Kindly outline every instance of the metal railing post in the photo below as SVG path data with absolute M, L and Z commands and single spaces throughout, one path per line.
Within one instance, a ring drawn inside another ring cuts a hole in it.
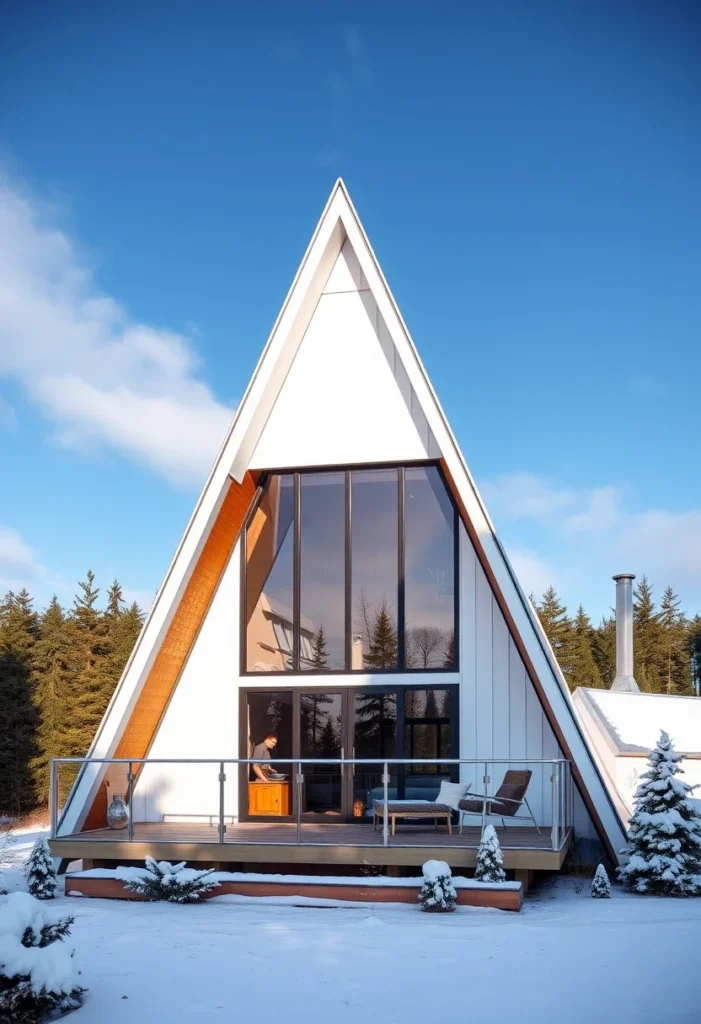
M 384 761 L 383 766 L 383 847 L 389 846 L 389 831 L 388 808 L 389 798 L 388 800 L 389 782 L 389 778 L 388 763 Z
M 225 809 L 225 783 L 226 779 L 225 768 L 225 763 L 221 761 L 219 767 L 219 774 L 218 778 L 219 786 L 219 810 L 218 833 L 218 841 L 220 845 L 224 845 L 225 837 L 224 811 Z
M 574 784 L 572 770 L 570 761 L 567 761 L 567 768 L 568 790 L 568 798 L 569 806 L 567 823 L 568 827 L 574 827 Z
M 483 835 L 486 827 L 487 805 L 487 799 L 489 795 L 488 789 L 489 789 L 490 776 L 488 774 L 488 762 L 484 761 L 484 768 L 483 780 L 484 790 L 484 796 L 482 817 L 481 836 Z
M 302 762 L 299 761 L 295 763 L 297 768 L 296 775 L 296 842 L 298 846 L 301 845 L 301 836 L 303 788 L 304 777 L 302 771 Z
M 552 772 L 551 776 L 552 798 L 551 844 L 553 851 L 559 848 L 558 842 L 559 822 L 559 807 L 558 764 L 551 763 Z
M 57 805 L 58 801 L 57 784 L 57 772 L 58 766 L 52 758 L 50 770 L 50 789 L 49 793 L 50 813 L 50 838 L 56 838 L 57 824 Z
M 127 781 L 128 789 L 128 840 L 129 842 L 133 841 L 134 837 L 133 806 L 133 764 L 130 760 L 128 767 Z

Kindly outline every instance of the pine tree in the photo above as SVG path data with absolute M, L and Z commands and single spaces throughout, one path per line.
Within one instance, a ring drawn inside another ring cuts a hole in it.
M 448 668 L 456 668 L 455 640 L 455 630 L 450 630 L 447 639 L 443 667 Z
M 214 869 L 199 870 L 187 868 L 185 862 L 174 864 L 166 862 L 157 862 L 147 855 L 144 868 L 138 876 L 134 876 L 133 869 L 122 869 L 123 875 L 117 869 L 117 877 L 126 882 L 125 888 L 140 895 L 146 901 L 165 901 L 179 903 L 189 903 L 198 901 L 213 889 L 219 887 L 220 883 L 214 877 Z
M 40 633 L 33 652 L 34 701 L 39 717 L 39 724 L 37 732 L 37 754 L 32 763 L 35 781 L 36 797 L 39 804 L 47 804 L 49 796 L 51 758 L 70 755 L 67 737 L 72 727 L 70 698 L 74 689 L 75 667 L 75 647 L 72 625 L 67 619 L 55 595 L 41 618 Z M 68 772 L 59 775 L 59 795 L 65 798 Z
M 701 616 L 697 615 L 689 624 L 688 629 L 688 649 L 690 661 L 692 687 L 697 696 L 701 696 Z
M 96 576 L 89 570 L 85 580 L 79 584 L 81 594 L 76 597 L 72 616 L 75 632 L 77 670 L 72 701 L 73 726 L 71 743 L 77 756 L 83 756 L 88 749 L 109 701 L 115 685 L 114 673 L 110 671 L 108 633 L 106 621 L 97 606 L 99 589 L 94 586 Z
M 634 675 L 642 692 L 662 692 L 659 668 L 661 660 L 661 634 L 659 618 L 652 596 L 652 587 L 644 575 L 634 588 Z
M 476 860 L 475 879 L 484 882 L 502 882 L 507 880 L 503 866 L 503 856 L 495 828 L 490 824 L 485 828 L 478 851 Z
M 54 899 L 57 886 L 56 872 L 53 859 L 46 839 L 38 838 L 35 842 L 25 868 L 28 892 L 37 899 L 43 900 Z
M 582 605 L 580 605 L 572 628 L 573 629 L 570 666 L 571 670 L 571 685 L 573 689 L 579 686 L 598 688 L 603 686 L 599 669 L 593 654 L 592 645 L 593 630 L 589 618 L 586 614 Z
M 312 646 L 311 669 L 317 671 L 326 669 L 328 666 L 325 635 L 322 623 L 314 636 Z
M 0 917 L 5 911 L 14 926 L 3 934 L 3 957 L 0 966 L 0 1020 L 5 1024 L 34 1024 L 57 1017 L 81 1007 L 85 990 L 78 983 L 79 974 L 71 951 L 66 943 L 73 917 L 47 917 L 47 909 L 29 893 L 15 892 L 6 897 L 4 906 L 0 908 Z M 27 948 L 32 950 L 31 957 L 26 954 Z
M 369 648 L 366 658 L 366 666 L 374 668 L 395 668 L 397 664 L 397 633 L 387 605 L 383 603 L 375 618 L 370 639 Z
M 611 890 L 609 878 L 603 864 L 598 864 L 591 887 L 591 894 L 592 898 L 602 899 L 611 897 Z
M 634 799 L 635 811 L 630 824 L 627 852 L 630 860 L 619 870 L 619 878 L 635 892 L 678 896 L 701 894 L 701 816 L 689 799 L 693 788 L 675 777 L 683 771 L 678 764 L 684 757 L 675 751 L 667 733 L 662 731 L 658 742 L 648 759 L 648 770 L 643 774 Z
M 128 608 L 120 609 L 116 615 L 113 610 L 112 597 L 108 597 L 108 609 L 105 615 L 107 660 L 106 665 L 106 671 L 111 689 L 110 695 L 121 679 L 122 674 L 143 626 L 144 616 L 137 603 L 133 602 Z M 122 592 L 116 580 L 108 594 L 113 596 L 115 586 Z
M 572 624 L 567 614 L 567 609 L 560 601 L 555 589 L 551 586 L 544 592 L 541 603 L 536 605 L 536 610 L 545 633 L 548 639 L 565 678 L 571 689 L 572 670 L 571 666 L 572 654 Z
M 422 911 L 431 912 L 451 912 L 456 909 L 457 895 L 452 879 L 452 874 L 449 865 L 443 861 L 429 860 L 423 866 L 423 883 L 418 897 Z
M 597 666 L 603 687 L 609 689 L 614 682 L 616 671 L 616 633 L 615 620 L 613 616 L 603 617 L 598 628 L 593 630 L 591 642 L 592 654 Z
M 687 644 L 688 626 L 685 616 L 680 611 L 680 600 L 671 587 L 666 587 L 661 601 L 659 618 L 660 632 L 661 663 L 659 667 L 662 691 L 671 694 L 680 694 L 689 695 L 693 693 Z
M 18 594 L 9 592 L 0 606 L 0 814 L 12 817 L 30 811 L 36 805 L 36 797 L 32 764 L 37 753 L 36 736 L 38 717 L 34 703 L 32 672 L 33 655 L 39 632 L 38 617 L 32 608 L 32 601 L 25 589 Z

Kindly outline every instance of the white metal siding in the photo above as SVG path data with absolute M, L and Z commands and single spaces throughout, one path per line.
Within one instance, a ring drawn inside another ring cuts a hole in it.
M 295 466 L 343 464 L 437 458 L 440 454 L 374 299 L 368 291 L 352 248 L 347 241 L 337 260 L 250 462 L 253 469 Z

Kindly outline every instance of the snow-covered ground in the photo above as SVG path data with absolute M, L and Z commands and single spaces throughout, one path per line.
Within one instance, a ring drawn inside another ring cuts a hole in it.
M 314 908 L 222 897 L 200 905 L 143 904 L 62 897 L 53 904 L 68 907 L 76 917 L 72 936 L 87 993 L 85 1006 L 69 1019 L 77 1024 L 182 1024 L 186 1022 L 274 1020 L 288 1024 L 420 1024 L 435 1020 L 489 1019 L 496 1024 L 513 1018 L 526 1023 L 558 1018 L 573 1024 L 591 1021 L 644 1024 L 696 1024 L 701 1018 L 701 984 L 698 979 L 698 945 L 701 932 L 701 899 L 678 900 L 631 896 L 615 890 L 612 900 L 595 900 L 576 892 L 571 879 L 561 878 L 528 898 L 520 915 L 466 907 L 451 915 L 431 916 L 409 906 L 389 905 Z M 20 864 L 35 836 L 22 834 L 4 851 L 5 868 L 1 884 L 20 885 Z

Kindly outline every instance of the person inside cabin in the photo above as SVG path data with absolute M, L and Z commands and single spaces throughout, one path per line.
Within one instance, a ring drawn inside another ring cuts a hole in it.
M 276 733 L 269 733 L 262 742 L 255 745 L 252 752 L 252 757 L 257 763 L 252 764 L 252 771 L 256 781 L 268 782 L 270 775 L 275 774 L 275 770 L 274 766 L 270 764 L 271 752 L 277 744 L 278 740 Z

